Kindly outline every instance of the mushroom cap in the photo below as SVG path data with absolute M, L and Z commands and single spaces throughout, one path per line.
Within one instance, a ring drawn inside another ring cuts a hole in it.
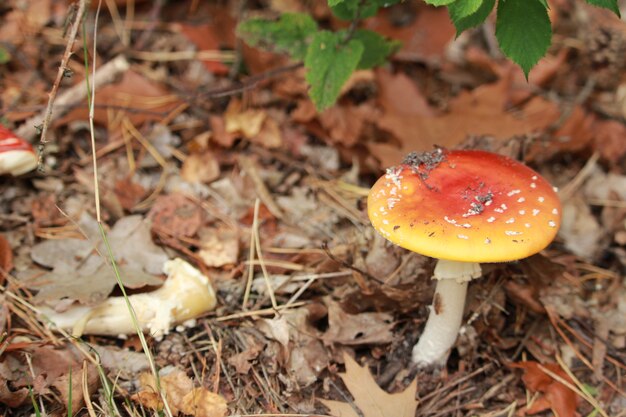
M 368 214 L 372 224 L 385 238 L 402 247 L 430 257 L 463 262 L 503 262 L 525 258 L 542 250 L 554 239 L 560 225 L 561 203 L 553 187 L 535 171 L 510 158 L 489 152 L 468 150 L 453 151 L 438 149 L 431 152 L 409 154 L 400 165 L 391 168 L 373 185 L 368 197 Z
M 17 176 L 37 168 L 38 159 L 31 144 L 18 136 L 0 124 L 0 175 L 9 174 Z

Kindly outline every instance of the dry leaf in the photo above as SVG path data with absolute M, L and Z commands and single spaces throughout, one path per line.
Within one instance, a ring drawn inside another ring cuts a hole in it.
M 348 314 L 342 309 L 340 305 L 329 298 L 325 298 L 325 302 L 328 308 L 328 318 L 329 326 L 327 331 L 323 337 L 323 341 L 332 342 L 353 346 L 373 344 L 381 344 L 390 343 L 393 339 L 392 327 L 394 326 L 393 317 L 390 313 L 372 312 L 362 312 L 358 314 Z
M 198 255 L 207 266 L 212 267 L 219 267 L 236 264 L 238 260 L 240 247 L 239 244 L 239 235 L 237 231 L 227 226 L 218 226 L 216 227 L 204 228 L 199 231 L 199 235 L 201 243 Z
M 81 231 L 86 235 L 87 239 L 69 239 L 47 240 L 34 246 L 31 252 L 32 259 L 40 265 L 52 268 L 51 272 L 41 275 L 37 270 L 37 278 L 23 283 L 25 287 L 40 290 L 34 299 L 38 301 L 76 300 L 83 304 L 95 304 L 105 300 L 117 284 L 113 271 L 107 263 L 106 253 L 97 224 L 94 219 L 85 214 L 78 223 Z M 161 268 L 168 258 L 164 250 L 154 244 L 150 236 L 150 224 L 139 215 L 121 218 L 107 235 L 124 283 L 127 288 L 138 288 L 148 285 L 159 285 L 163 282 L 156 276 L 162 273 Z
M 390 394 L 380 388 L 366 367 L 361 367 L 348 355 L 344 355 L 346 370 L 340 377 L 354 398 L 354 403 L 365 417 L 414 417 L 419 402 L 415 399 L 417 384 L 416 379 L 401 393 Z M 347 403 L 328 400 L 319 400 L 330 409 L 330 414 L 339 417 L 359 417 L 358 413 Z
M 378 158 L 383 166 L 391 166 L 397 164 L 408 152 L 431 150 L 435 145 L 452 148 L 471 136 L 492 136 L 498 139 L 505 139 L 543 129 L 558 119 L 559 115 L 558 107 L 553 103 L 538 97 L 531 99 L 519 113 L 515 114 L 507 109 L 507 98 L 511 87 L 509 78 L 505 77 L 494 83 L 480 86 L 469 92 L 463 92 L 449 102 L 449 112 L 443 115 L 432 117 L 387 110 L 377 122 L 380 128 L 393 134 L 400 142 L 400 148 L 387 143 L 368 143 L 367 145 L 373 155 Z
M 62 346 L 56 349 L 50 346 L 30 345 L 24 349 L 12 351 L 2 356 L 0 363 L 0 401 L 12 407 L 28 402 L 28 388 L 32 389 L 36 395 L 45 395 L 55 391 L 60 395 L 62 404 L 67 405 L 71 396 L 73 411 L 81 408 L 84 400 L 82 383 L 83 377 L 83 365 L 84 359 L 81 353 L 75 350 L 70 346 Z M 99 377 L 94 365 L 86 361 L 88 395 L 94 394 L 99 385 Z M 30 355 L 31 360 L 28 365 L 23 357 L 25 353 Z M 5 383 L 9 381 L 14 391 L 10 391 Z M 72 384 L 69 382 L 71 372 Z M 32 375 L 36 375 L 33 380 Z
M 557 375 L 564 380 L 572 384 L 574 383 L 567 374 L 558 364 L 550 363 L 542 365 L 536 362 L 530 361 L 511 363 L 511 367 L 523 369 L 524 373 L 522 379 L 527 388 L 532 392 L 539 392 L 543 394 L 533 403 L 526 408 L 525 413 L 530 415 L 539 413 L 544 411 L 550 409 L 560 417 L 576 417 L 576 410 L 579 400 L 577 394 L 562 383 L 554 379 L 540 368 L 542 367 Z
M 152 230 L 157 233 L 161 232 L 174 237 L 190 237 L 196 234 L 202 223 L 202 210 L 194 203 L 182 194 L 176 193 L 159 196 L 154 203 L 148 215 L 152 222 Z
M 220 166 L 218 161 L 214 154 L 210 152 L 204 152 L 206 153 L 198 154 L 194 153 L 185 158 L 180 173 L 181 177 L 186 181 L 194 183 L 209 183 L 219 178 L 220 174 Z
M 382 9 L 373 17 L 364 21 L 364 27 L 392 39 L 401 41 L 402 45 L 401 49 L 394 55 L 394 59 L 413 62 L 418 61 L 440 61 L 449 42 L 453 41 L 455 34 L 455 29 L 450 20 L 446 9 L 440 7 L 436 8 L 425 4 L 418 4 L 410 2 L 405 2 L 392 8 Z
M 149 80 L 141 74 L 132 70 L 127 70 L 119 82 L 98 88 L 98 100 L 99 104 L 94 111 L 94 122 L 100 125 L 108 125 L 111 120 L 112 111 L 117 117 L 121 112 L 129 118 L 133 125 L 140 125 L 147 121 L 160 122 L 165 115 L 181 104 L 180 100 L 169 92 L 165 86 Z M 89 120 L 89 110 L 87 106 L 77 106 L 76 108 L 57 121 L 57 123 L 63 125 L 76 120 L 80 121 Z M 127 108 L 133 110 L 128 112 L 121 110 Z
M 0 235 L 0 284 L 3 284 L 7 274 L 13 269 L 13 255 L 12 250 L 9 243 L 4 236 Z
M 113 191 L 117 197 L 121 206 L 126 210 L 130 211 L 134 208 L 136 204 L 140 202 L 142 198 L 146 195 L 146 189 L 141 185 L 132 181 L 132 179 L 127 177 L 116 181 L 114 187 Z
M 226 416 L 228 410 L 226 400 L 218 394 L 209 391 L 203 387 L 193 387 L 193 383 L 186 373 L 178 368 L 175 368 L 165 375 L 160 376 L 160 382 L 162 390 L 165 394 L 169 407 L 174 415 L 181 413 L 197 417 L 222 417 Z M 134 394 L 131 398 L 146 407 L 156 410 L 162 410 L 164 406 L 158 393 L 154 376 L 150 373 L 142 373 L 139 378 L 139 382 L 142 388 L 138 393 Z

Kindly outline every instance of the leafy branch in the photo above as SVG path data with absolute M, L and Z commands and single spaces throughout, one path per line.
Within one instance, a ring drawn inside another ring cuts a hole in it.
M 310 96 L 319 111 L 332 106 L 338 98 L 341 88 L 355 70 L 372 68 L 382 64 L 401 46 L 398 41 L 390 40 L 373 31 L 358 28 L 360 20 L 376 15 L 381 8 L 390 6 L 402 0 L 327 0 L 332 12 L 337 18 L 352 22 L 347 30 L 331 31 L 320 29 L 311 16 L 303 13 L 286 13 L 276 20 L 252 19 L 245 21 L 238 26 L 238 34 L 250 45 L 290 55 L 295 60 L 303 61 L 307 71 L 306 79 L 310 86 Z M 446 7 L 457 32 L 457 36 L 464 31 L 479 25 L 496 9 L 496 37 L 502 52 L 519 66 L 527 78 L 529 72 L 546 53 L 551 43 L 552 29 L 548 13 L 549 7 L 547 0 L 498 0 L 496 6 L 496 0 L 423 0 L 428 4 L 438 7 Z M 617 0 L 584 0 L 589 4 L 608 9 L 620 16 Z

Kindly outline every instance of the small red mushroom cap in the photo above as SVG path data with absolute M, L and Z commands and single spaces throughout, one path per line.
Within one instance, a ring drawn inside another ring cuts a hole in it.
M 432 152 L 409 154 L 402 164 L 392 168 L 373 185 L 368 198 L 368 214 L 372 224 L 385 238 L 402 247 L 421 254 L 440 259 L 468 262 L 505 262 L 524 258 L 543 250 L 554 238 L 560 225 L 561 203 L 553 187 L 535 171 L 512 159 L 493 153 L 472 150 L 452 151 L 438 149 Z
M 0 124 L 0 175 L 9 174 L 17 176 L 37 168 L 38 159 L 31 145 L 23 139 L 18 136 Z

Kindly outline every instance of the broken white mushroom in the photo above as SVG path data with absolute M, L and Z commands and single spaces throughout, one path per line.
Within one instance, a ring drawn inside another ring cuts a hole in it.
M 173 326 L 195 318 L 202 314 L 215 308 L 216 304 L 216 296 L 209 279 L 184 260 L 177 258 L 165 262 L 163 268 L 168 277 L 162 286 L 151 292 L 130 295 L 128 298 L 136 313 L 141 330 L 159 338 L 168 333 Z M 93 307 L 76 305 L 61 313 L 45 307 L 40 309 L 50 322 L 78 337 L 84 334 L 91 334 L 116 336 L 132 334 L 136 331 L 125 301 L 123 297 L 112 297 Z
M 0 175 L 7 174 L 15 176 L 23 174 L 37 168 L 38 159 L 30 143 L 17 136 L 7 128 L 0 124 Z

